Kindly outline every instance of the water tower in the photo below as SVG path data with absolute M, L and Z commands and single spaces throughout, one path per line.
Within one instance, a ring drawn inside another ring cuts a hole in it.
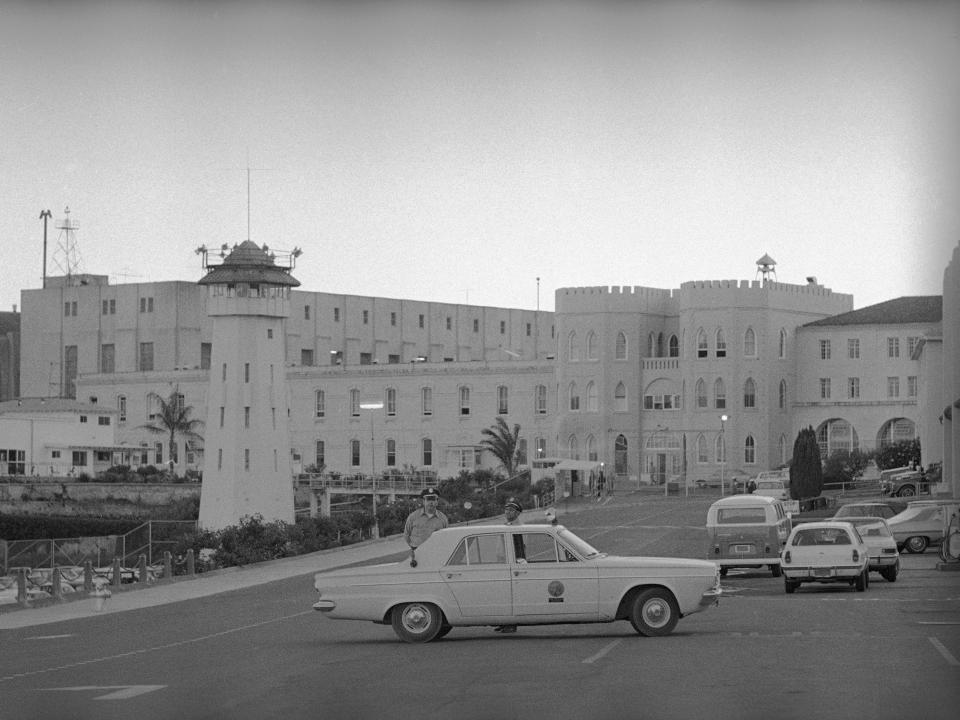
M 301 284 L 290 274 L 301 251 L 276 252 L 247 240 L 230 248 L 226 244 L 217 252 L 200 246 L 205 274 L 198 284 L 207 288 L 207 312 L 212 320 L 213 332 L 207 402 L 208 411 L 204 435 L 204 465 L 199 518 L 201 528 L 215 530 L 238 523 L 242 517 L 260 514 L 265 521 L 295 521 L 288 421 L 289 396 L 285 371 L 285 321 L 290 311 L 290 289 Z

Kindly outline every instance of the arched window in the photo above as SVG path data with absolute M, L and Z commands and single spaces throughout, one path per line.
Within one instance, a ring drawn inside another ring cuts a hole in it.
M 756 391 L 755 384 L 752 378 L 748 378 L 744 384 L 743 407 L 746 408 L 756 408 Z
M 743 353 L 745 357 L 756 357 L 757 353 L 756 338 L 755 332 L 752 328 L 748 328 L 744 334 Z
M 664 357 L 664 336 L 662 332 L 660 332 L 657 337 L 657 357 Z
M 587 383 L 586 392 L 586 410 L 592 412 L 597 412 L 599 408 L 598 405 L 598 393 L 596 384 L 592 381 Z
M 778 354 L 780 359 L 784 359 L 786 357 L 787 349 L 787 335 L 785 329 L 781 329 L 779 332 L 779 343 Z
M 916 436 L 916 427 L 914 422 L 905 418 L 896 418 L 885 423 L 882 427 L 879 433 L 877 442 L 879 447 L 882 448 L 895 444 L 899 442 L 913 440 Z
M 620 434 L 615 440 L 614 451 L 614 464 L 615 474 L 620 475 L 628 475 L 628 446 L 627 441 L 624 435 Z
M 778 405 L 779 409 L 783 410 L 786 408 L 787 400 L 787 385 L 785 379 L 781 379 L 779 384 L 778 399 Z
M 577 336 L 575 331 L 571 331 L 568 337 L 568 361 L 575 362 L 579 360 L 579 349 L 577 343 Z
M 628 408 L 627 403 L 627 394 L 625 386 L 623 382 L 619 382 L 615 388 L 614 399 L 614 409 L 618 412 L 626 412 Z
M 587 456 L 587 460 L 592 461 L 598 461 L 597 445 L 595 437 L 591 434 L 587 439 L 586 444 Z
M 568 388 L 569 408 L 570 411 L 580 411 L 580 398 L 578 392 L 577 385 L 575 382 L 571 382 Z
M 701 327 L 697 334 L 697 358 L 704 358 L 708 357 L 708 348 L 706 332 Z
M 816 431 L 817 439 L 822 459 L 826 459 L 834 452 L 838 450 L 852 451 L 859 449 L 859 442 L 857 432 L 850 423 L 842 419 L 831 419 L 821 424 Z
M 724 384 L 721 378 L 717 378 L 714 384 L 714 407 L 717 409 L 725 409 L 726 405 L 725 392 Z
M 708 447 L 706 439 L 704 435 L 699 434 L 696 441 L 697 464 L 704 464 L 709 462 Z
M 716 357 L 721 358 L 726 357 L 727 351 L 725 337 L 722 329 L 718 329 L 716 333 Z
M 695 389 L 696 401 L 696 408 L 708 408 L 707 393 L 705 387 L 705 383 L 703 379 L 699 378 L 696 383 Z
M 592 331 L 590 331 L 587 337 L 586 351 L 588 360 L 596 360 L 598 356 L 597 353 L 597 341 L 596 334 Z
M 617 333 L 615 349 L 615 359 L 620 360 L 626 360 L 628 351 L 626 335 L 623 331 Z
M 679 345 L 677 336 L 674 334 L 670 336 L 668 344 L 669 350 L 669 357 L 674 358 L 679 356 Z
M 656 357 L 656 340 L 654 332 L 650 332 L 648 336 L 648 340 L 647 357 Z
M 755 464 L 756 461 L 755 456 L 755 442 L 752 435 L 747 435 L 744 445 L 744 464 Z
M 568 439 L 569 458 L 574 460 L 579 459 L 579 451 L 578 442 L 575 435 L 571 434 Z

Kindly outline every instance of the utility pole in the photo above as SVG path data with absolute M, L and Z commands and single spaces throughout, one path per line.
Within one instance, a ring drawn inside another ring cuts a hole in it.
M 47 269 L 47 225 L 48 221 L 52 216 L 51 212 L 48 208 L 47 210 L 42 210 L 40 214 L 40 218 L 43 222 L 44 226 L 43 245 L 43 278 L 42 287 L 46 289 Z

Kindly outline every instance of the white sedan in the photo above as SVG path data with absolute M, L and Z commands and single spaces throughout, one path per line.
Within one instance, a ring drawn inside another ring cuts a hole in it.
M 889 582 L 895 582 L 899 574 L 900 568 L 900 558 L 896 541 L 885 520 L 880 517 L 863 517 L 852 517 L 845 519 L 855 526 L 867 546 L 869 554 L 869 571 L 877 572 Z
M 785 592 L 792 593 L 803 583 L 846 583 L 855 587 L 857 591 L 863 591 L 869 586 L 869 550 L 857 530 L 850 522 L 842 521 L 806 522 L 794 527 L 781 553 L 781 568 L 785 582 Z
M 316 573 L 314 585 L 320 597 L 313 607 L 329 618 L 362 620 L 391 625 L 401 641 L 427 642 L 443 636 L 454 627 L 596 623 L 629 620 L 638 634 L 657 637 L 671 633 L 679 619 L 718 603 L 721 592 L 719 569 L 714 562 L 691 559 L 613 556 L 603 553 L 560 525 L 491 525 L 454 527 L 434 532 L 416 551 L 416 566 L 407 559 L 396 563 Z

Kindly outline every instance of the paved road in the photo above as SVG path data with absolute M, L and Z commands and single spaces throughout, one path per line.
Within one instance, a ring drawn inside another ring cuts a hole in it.
M 0 615 L 0 718 L 243 718 L 286 717 L 363 718 L 692 718 L 895 717 L 954 718 L 960 699 L 960 574 L 937 572 L 935 555 L 904 556 L 904 572 L 895 584 L 876 579 L 866 594 L 828 585 L 784 595 L 782 582 L 766 573 L 731 572 L 723 584 L 729 592 L 719 607 L 681 620 L 676 632 L 667 638 L 639 638 L 627 624 L 523 628 L 514 636 L 501 636 L 486 628 L 456 629 L 442 641 L 423 646 L 400 644 L 387 626 L 327 620 L 312 611 L 311 572 L 321 564 L 373 561 L 376 555 L 398 548 L 394 540 L 329 557 L 330 553 L 117 596 L 112 599 L 144 605 L 124 611 L 74 613 L 74 617 L 54 617 L 70 608 L 27 610 Z M 702 522 L 710 497 L 681 500 L 637 495 L 582 507 L 563 521 L 605 551 L 702 557 L 705 543 Z M 179 584 L 197 596 L 176 602 L 170 593 Z M 44 617 L 44 624 L 9 625 L 15 617 Z

